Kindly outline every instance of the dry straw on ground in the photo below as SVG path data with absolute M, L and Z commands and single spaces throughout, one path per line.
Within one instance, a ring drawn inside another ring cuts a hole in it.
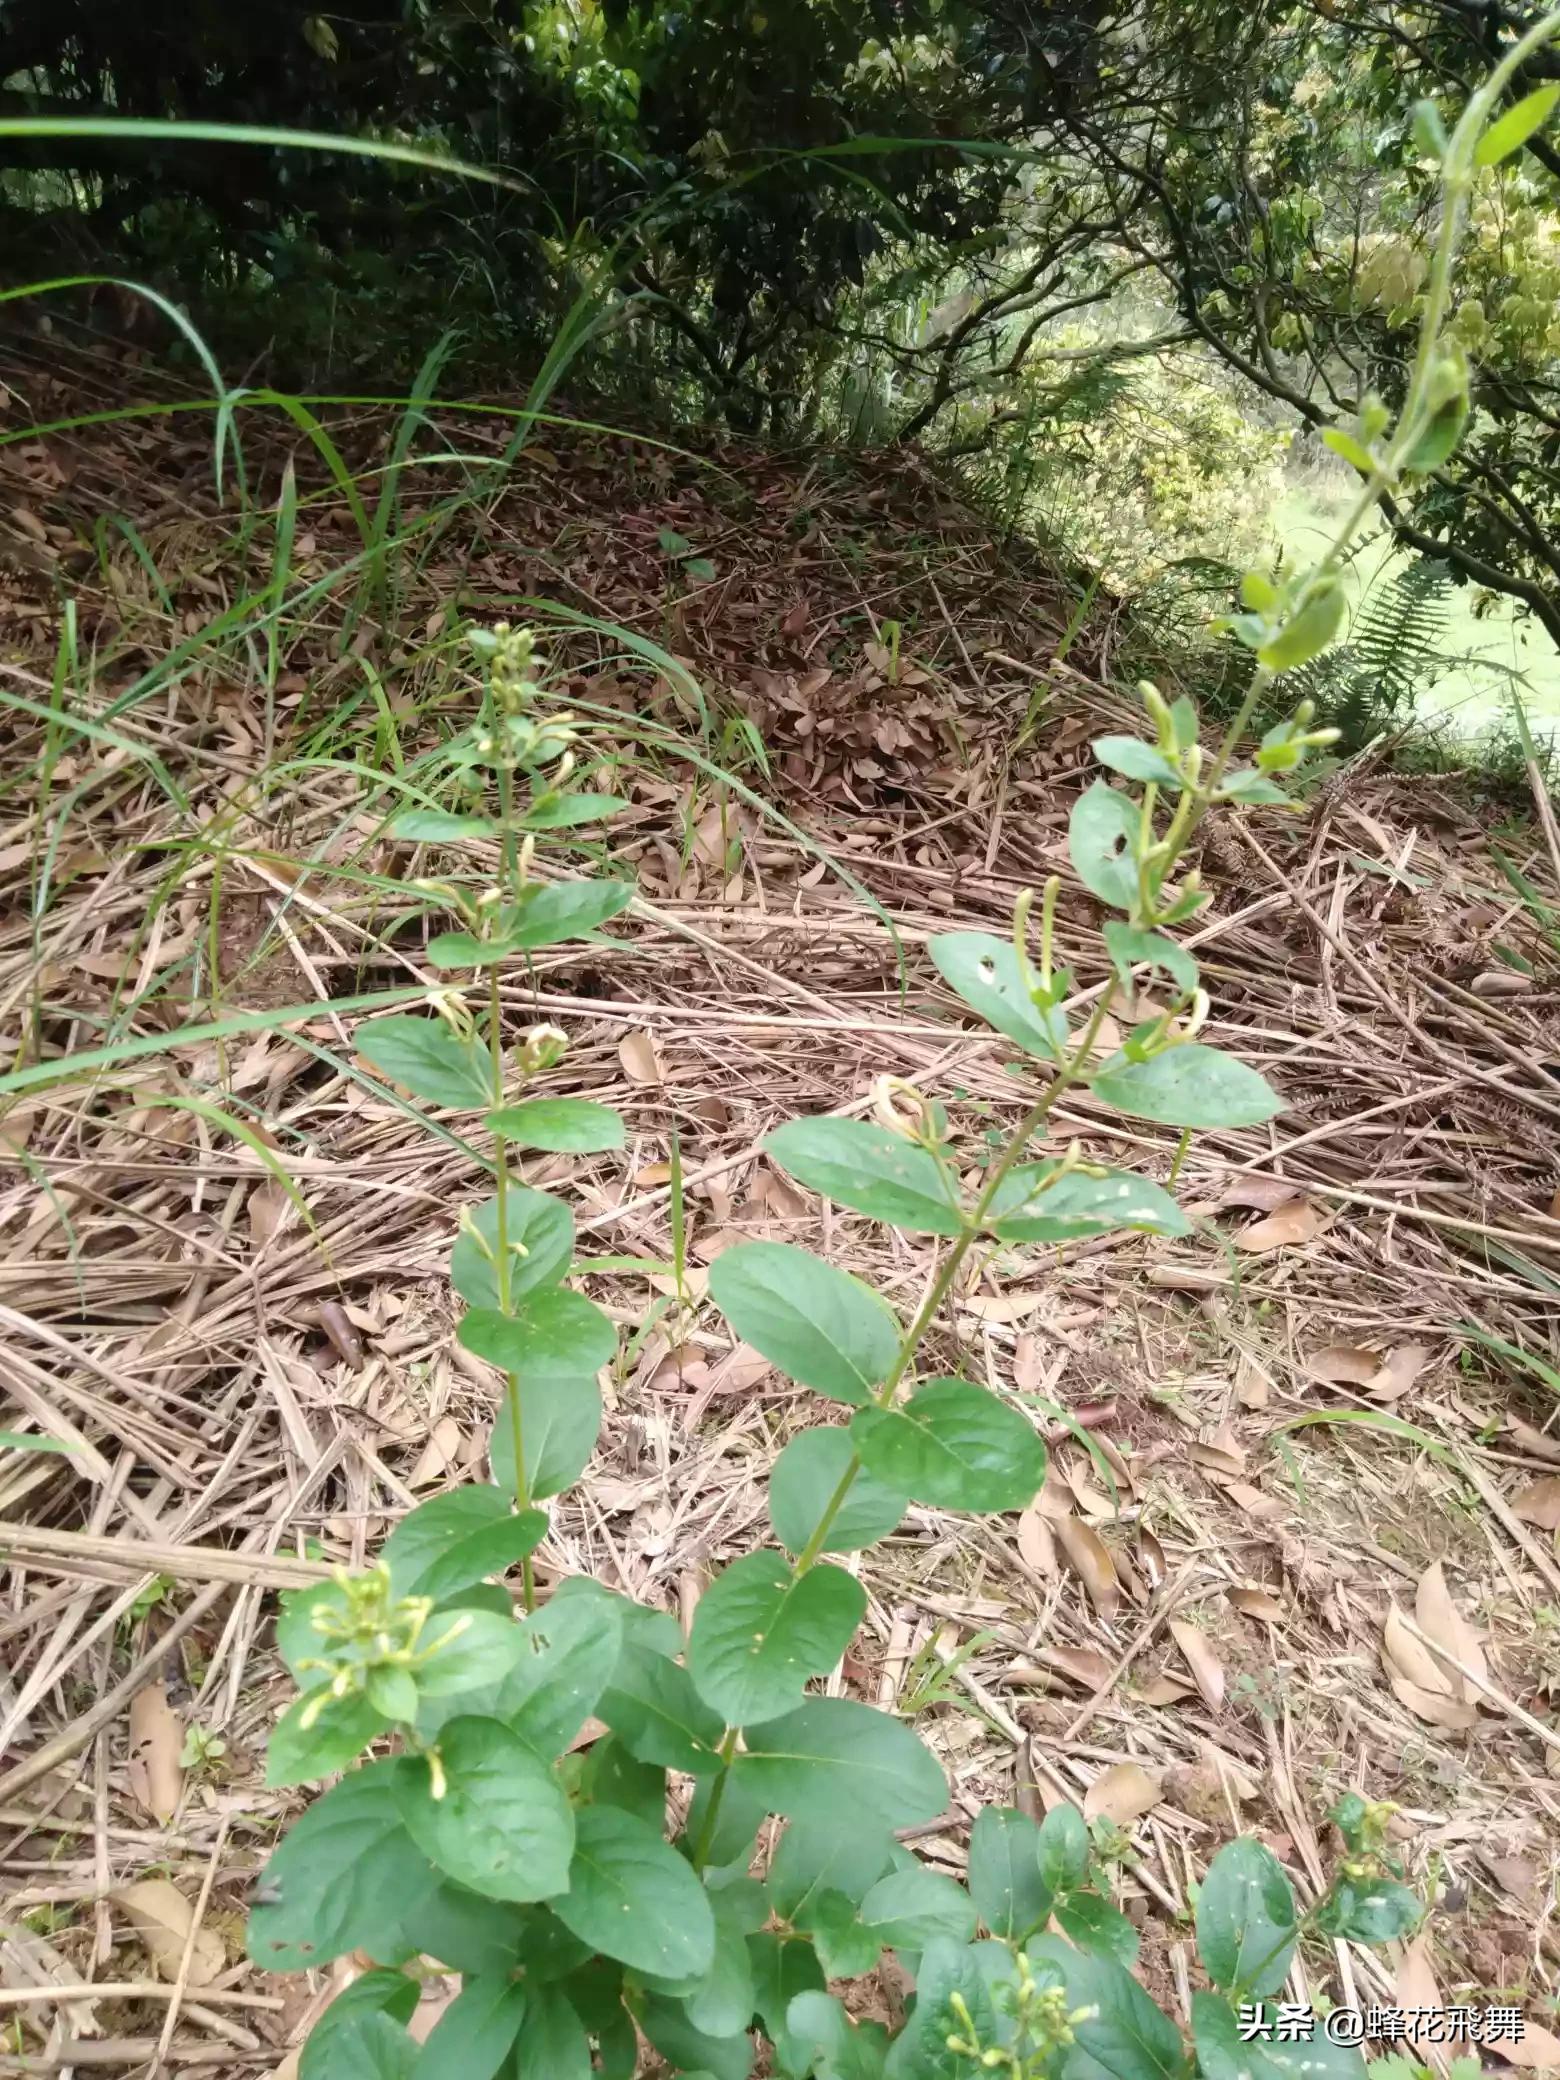
M 723 717 L 750 716 L 773 764 L 748 780 L 818 851 L 678 758 L 699 736 L 686 691 L 646 677 L 611 636 L 575 631 L 554 642 L 571 704 L 658 723 L 658 749 L 624 737 L 610 854 L 641 894 L 614 944 L 559 949 L 501 980 L 507 1020 L 555 1019 L 574 1040 L 555 1086 L 620 1106 L 632 1132 L 623 1156 L 543 1159 L 530 1174 L 577 1205 L 584 1258 L 654 1260 L 587 1276 L 626 1334 L 601 1451 L 540 1556 L 676 1610 L 704 1569 L 764 1538 L 763 1476 L 809 1400 L 668 1289 L 671 1136 L 686 1173 L 693 1302 L 720 1247 L 757 1235 L 807 1243 L 912 1308 L 929 1278 L 930 1248 L 819 1205 L 765 1163 L 760 1137 L 792 1114 L 859 1108 L 878 1073 L 909 1076 L 947 1103 L 971 1151 L 1020 1104 L 1022 1075 L 937 983 L 922 949 L 948 923 L 1004 929 L 1017 890 L 1065 866 L 1066 812 L 1122 702 L 1104 687 L 1126 628 L 1101 609 L 1062 661 L 1069 596 L 910 463 L 725 451 L 715 462 L 557 433 L 532 448 L 486 527 L 447 536 L 391 639 L 369 627 L 338 657 L 332 600 L 293 641 L 269 716 L 251 662 L 203 663 L 113 725 L 178 781 L 180 809 L 132 751 L 44 732 L 62 588 L 99 663 L 76 713 L 88 718 L 238 591 L 198 420 L 51 433 L 0 452 L 14 537 L 0 604 L 9 773 L 54 752 L 46 790 L 12 787 L 0 836 L 0 1014 L 13 1062 L 211 1016 L 191 959 L 217 943 L 221 1012 L 319 1004 L 291 1027 L 144 1055 L 122 1071 L 25 1095 L 0 1122 L 0 1426 L 66 1449 L 0 1452 L 0 2070 L 273 2070 L 330 1989 L 257 1978 L 242 1960 L 243 1893 L 297 1796 L 261 1790 L 263 1743 L 287 1692 L 269 1643 L 275 1591 L 363 1561 L 400 1511 L 478 1470 L 494 1383 L 452 1343 L 444 1267 L 455 1210 L 483 1175 L 456 1116 L 435 1140 L 356 1061 L 345 997 L 427 980 L 418 926 L 351 871 L 406 872 L 356 774 L 319 762 L 260 792 L 257 773 L 311 750 L 311 733 L 375 671 L 407 755 L 470 706 L 470 681 L 417 652 L 449 604 L 481 617 L 534 593 L 668 645 Z M 936 1356 L 1053 1409 L 1054 1476 L 1025 1519 L 973 1525 L 920 1510 L 865 1565 L 870 1618 L 833 1688 L 920 1714 L 951 1775 L 953 1807 L 918 1847 L 951 1869 L 981 1803 L 1074 1800 L 1120 1827 L 1119 1883 L 1155 1994 L 1183 2015 L 1194 1980 L 1186 1905 L 1212 1851 L 1238 1828 L 1261 1832 L 1309 1898 L 1332 1856 L 1324 1810 L 1349 1785 L 1398 1801 L 1402 1855 L 1440 1901 L 1429 1937 L 1393 1960 L 1338 1947 L 1296 1966 L 1295 1996 L 1389 2002 L 1431 1982 L 1448 2001 L 1510 1989 L 1529 2011 L 1531 2064 L 1560 1974 L 1553 1910 L 1560 1811 L 1560 1568 L 1554 1522 L 1560 1403 L 1500 1365 L 1467 1326 L 1554 1359 L 1560 1284 L 1556 960 L 1491 855 L 1490 812 L 1445 783 L 1404 783 L 1368 761 L 1293 816 L 1227 819 L 1201 862 L 1217 898 L 1194 938 L 1216 1004 L 1211 1037 L 1264 1069 L 1289 1100 L 1271 1129 L 1198 1138 L 1179 1179 L 1195 1237 L 1013 1252 L 956 1296 Z M 127 377 L 101 360 L 31 353 L 8 371 L 11 427 L 117 401 Z M 1105 1115 L 1074 1093 L 1053 1133 L 1166 1178 L 1173 1137 Z M 1061 929 L 1085 998 L 1108 976 L 1094 904 L 1068 879 Z M 322 497 L 300 519 L 301 568 L 322 572 L 353 550 L 345 513 Z M 1500 841 L 1546 902 L 1560 901 L 1550 820 Z M 253 1123 L 296 1181 L 307 1223 L 258 1156 L 189 1097 Z M 662 527 L 715 561 L 714 582 L 669 585 Z M 165 591 L 119 532 L 83 556 L 100 513 L 131 517 Z M 355 462 L 383 452 L 382 419 L 337 428 Z M 472 452 L 499 436 L 451 414 L 445 432 Z M 251 461 L 274 491 L 278 453 L 252 435 Z

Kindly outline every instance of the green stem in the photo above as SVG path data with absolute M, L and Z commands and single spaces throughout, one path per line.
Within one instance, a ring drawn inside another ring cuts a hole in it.
M 1191 1142 L 1192 1128 L 1183 1128 L 1172 1163 L 1167 1181 L 1167 1188 L 1173 1188 L 1177 1181 Z
M 712 1847 L 738 1738 L 738 1729 L 727 1727 L 718 1750 L 723 1766 L 711 1789 L 710 1802 L 694 1853 L 694 1869 L 702 1873 Z
M 496 1281 L 499 1312 L 509 1314 L 511 1304 L 507 1201 L 509 1178 L 506 1141 L 501 1133 L 494 1132 Z M 518 1374 L 505 1373 L 505 1397 L 512 1435 L 515 1469 L 515 1510 L 522 1511 L 529 1506 L 529 1489 L 525 1463 L 523 1419 Z M 501 1005 L 496 962 L 488 967 L 489 995 L 489 1041 L 492 1097 L 495 1110 L 503 1105 L 504 1089 Z M 529 1554 L 522 1561 L 522 1578 L 525 1607 L 528 1612 L 535 1609 L 534 1575 Z
M 979 1196 L 899 1346 L 894 1365 L 871 1402 L 878 1408 L 888 1408 L 923 1338 L 943 1304 L 1001 1186 L 1056 1102 L 1081 1076 L 1115 993 L 1114 981 L 1103 990 L 1075 1051 L 1066 1059 L 1020 1123 L 997 1162 L 987 1174 Z M 798 1576 L 814 1565 L 861 1469 L 860 1456 L 853 1455 L 795 1567 Z

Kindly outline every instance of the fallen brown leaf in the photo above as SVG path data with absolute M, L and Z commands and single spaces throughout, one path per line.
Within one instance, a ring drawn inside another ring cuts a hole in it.
M 108 1898 L 123 1911 L 135 1929 L 159 1975 L 170 1981 L 178 1977 L 193 1924 L 193 1910 L 188 1900 L 170 1880 L 153 1877 L 110 1892 Z M 195 1937 L 189 1963 L 188 1983 L 197 1987 L 209 1985 L 226 1966 L 226 1954 L 221 1937 L 212 1927 L 202 1927 Z
M 1086 1821 L 1103 1818 L 1125 1829 L 1162 1800 L 1163 1788 L 1161 1780 L 1130 1760 L 1109 1767 L 1091 1785 L 1085 1797 L 1083 1810 Z
M 1421 1631 L 1435 1644 L 1454 1656 L 1478 1676 L 1487 1678 L 1487 1665 L 1478 1635 L 1457 1609 L 1446 1584 L 1442 1567 L 1438 1560 L 1425 1570 L 1416 1588 L 1415 1617 Z M 1448 1667 L 1445 1677 L 1453 1693 L 1470 1705 L 1477 1704 L 1480 1694 L 1478 1687 Z
M 1395 1401 L 1410 1389 L 1424 1368 L 1430 1354 L 1427 1345 L 1411 1344 L 1393 1348 L 1387 1354 L 1378 1371 L 1363 1383 L 1363 1392 L 1380 1401 Z
M 633 1083 L 644 1085 L 659 1085 L 665 1080 L 658 1047 L 653 1035 L 649 1030 L 643 1029 L 625 1034 L 618 1044 L 618 1055 L 625 1073 Z
M 1378 1354 L 1359 1346 L 1335 1344 L 1323 1347 L 1304 1360 L 1304 1369 L 1308 1376 L 1326 1384 L 1351 1384 L 1362 1385 L 1382 1370 L 1382 1360 Z
M 1305 1199 L 1292 1198 L 1233 1236 L 1234 1247 L 1244 1252 L 1258 1254 L 1305 1243 L 1313 1239 L 1320 1229 L 1322 1217 L 1318 1209 Z
M 1163 1548 L 1157 1537 L 1147 1526 L 1139 1523 L 1137 1535 L 1137 1545 L 1138 1555 L 1150 1588 L 1157 1589 L 1168 1575 L 1168 1565 Z
M 1511 1512 L 1520 1520 L 1546 1531 L 1560 1530 L 1560 1476 L 1548 1476 L 1529 1483 L 1512 1499 Z
M 1389 1673 L 1390 1686 L 1397 1697 L 1414 1715 L 1426 1723 L 1448 1730 L 1467 1730 L 1477 1723 L 1478 1715 L 1475 1709 L 1449 1696 L 1427 1690 L 1400 1675 Z
M 1397 2006 L 1405 2011 L 1430 2009 L 1438 2011 L 1445 2005 L 1430 1961 L 1427 1938 L 1421 1934 L 1407 1945 L 1394 1970 L 1394 1987 Z M 1422 2062 L 1437 2064 L 1436 2052 L 1429 2038 L 1419 2038 L 1410 2033 L 1407 2039 Z
M 1037 1573 L 1047 1578 L 1054 1578 L 1058 1571 L 1058 1561 L 1053 1533 L 1045 1515 L 1032 1503 L 1020 1517 L 1017 1534 L 1018 1549 L 1022 1558 Z
M 1246 1515 L 1259 1519 L 1270 1520 L 1287 1515 L 1289 1506 L 1280 1498 L 1274 1497 L 1247 1483 L 1239 1481 L 1230 1481 L 1225 1484 L 1225 1493 Z
M 1524 2019 L 1523 2036 L 1517 2040 L 1490 2041 L 1489 2049 L 1508 2064 L 1520 2069 L 1547 2072 L 1560 2071 L 1560 2037 L 1528 2017 Z
M 1205 1635 L 1195 1626 L 1186 1621 L 1170 1619 L 1168 1628 L 1190 1669 L 1198 1690 L 1208 1707 L 1216 1711 L 1221 1707 L 1225 1692 L 1225 1676 L 1221 1662 Z
M 1153 1678 L 1136 1693 L 1139 1699 L 1145 1704 L 1160 1707 L 1178 1703 L 1195 1693 L 1195 1686 L 1190 1682 L 1166 1673 L 1162 1673 Z
M 1560 1464 L 1560 1437 L 1552 1437 L 1538 1430 L 1517 1416 L 1509 1416 L 1506 1425 L 1507 1434 L 1531 1456 L 1542 1462 Z
M 1254 1587 L 1234 1587 L 1227 1591 L 1230 1602 L 1245 1615 L 1271 1623 L 1282 1623 L 1287 1615 L 1283 1605 L 1268 1592 Z
M 1054 1520 L 1054 1533 L 1069 1563 L 1083 1582 L 1092 1603 L 1102 1617 L 1112 1617 L 1120 1603 L 1120 1582 L 1110 1552 L 1094 1530 L 1075 1516 L 1069 1514 Z
M 184 1782 L 179 1759 L 183 1741 L 183 1723 L 168 1705 L 165 1687 L 158 1681 L 144 1685 L 132 1698 L 129 1709 L 129 1743 L 128 1776 L 130 1789 L 140 1805 L 161 1823 L 171 1820 L 177 1809 Z
M 1298 1197 L 1295 1185 L 1291 1181 L 1254 1174 L 1233 1179 L 1213 1202 L 1215 1211 L 1233 1207 L 1269 1212 L 1290 1203 Z
M 1058 1645 L 1038 1649 L 1035 1658 L 1042 1666 L 1055 1669 L 1089 1692 L 1098 1692 L 1110 1679 L 1113 1664 L 1101 1653 L 1095 1650 Z
M 1393 1602 L 1389 1607 L 1384 1626 L 1382 1657 L 1389 1675 L 1397 1675 L 1421 1691 L 1445 1697 L 1453 1696 L 1453 1680 L 1429 1649 L 1407 1629 L 1397 1605 Z

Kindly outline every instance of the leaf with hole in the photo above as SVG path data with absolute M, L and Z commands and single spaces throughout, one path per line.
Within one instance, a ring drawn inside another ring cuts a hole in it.
M 1134 1172 L 1108 1169 L 1100 1176 L 1079 1169 L 1063 1171 L 1060 1162 L 1045 1162 L 1015 1167 L 1002 1181 L 984 1224 L 1002 1240 L 1058 1243 L 1115 1232 L 1124 1228 L 1170 1236 L 1189 1234 L 1191 1224 L 1167 1190 Z
M 1262 1124 L 1284 1109 L 1284 1101 L 1258 1073 L 1234 1057 L 1198 1042 L 1185 1042 L 1144 1060 L 1133 1060 L 1123 1051 L 1113 1056 L 1089 1079 L 1094 1095 L 1125 1114 L 1174 1126 L 1196 1129 L 1228 1129 Z
M 517 1147 L 555 1153 L 599 1153 L 623 1147 L 626 1133 L 623 1117 L 614 1109 L 585 1099 L 529 1099 L 487 1113 L 485 1126 Z
M 595 1709 L 621 1658 L 624 1634 L 622 1610 L 616 1598 L 605 1594 L 556 1596 L 517 1627 L 521 1644 L 518 1658 L 487 1706 L 537 1755 L 549 1760 L 562 1752 Z
M 699 1601 L 690 1637 L 689 1668 L 701 1697 L 730 1726 L 744 1726 L 755 1720 L 772 1719 L 800 1701 L 808 1678 L 826 1673 L 839 1660 L 864 1615 L 867 1599 L 860 1583 L 840 1568 L 820 1564 L 799 1575 L 780 1554 L 763 1551 L 743 1556 L 718 1575 Z
M 1298 1938 L 1296 1907 L 1291 1887 L 1275 1855 L 1260 1841 L 1246 1836 L 1226 1844 L 1213 1859 L 1197 1896 L 1196 1925 L 1199 1955 L 1214 1985 L 1227 1990 L 1240 1987 L 1242 1998 L 1275 1994 L 1287 1979 Z
M 772 1811 L 812 1821 L 856 1828 L 876 1823 L 902 1828 L 940 1816 L 946 1799 L 946 1784 L 939 1764 L 908 1727 L 888 1715 L 851 1700 L 817 1698 L 783 1717 L 747 1728 L 743 1750 L 732 1765 L 736 1778 Z
M 393 1953 L 403 1918 L 438 1884 L 437 1873 L 406 1830 L 395 1791 L 402 1771 L 418 1766 L 404 1758 L 375 1762 L 354 1771 L 306 1809 L 266 1863 L 248 1927 L 248 1955 L 266 1970 L 288 1972 L 322 1966 L 352 1950 Z
M 1142 824 L 1141 812 L 1131 800 L 1102 781 L 1096 781 L 1074 804 L 1069 818 L 1068 853 L 1077 876 L 1096 897 L 1117 909 L 1131 911 L 1138 901 L 1138 878 L 1135 855 Z
M 802 1433 L 784 1447 L 773 1467 L 768 1488 L 768 1508 L 776 1534 L 787 1549 L 798 1554 L 808 1546 L 824 1514 L 857 1456 L 848 1430 L 821 1426 Z M 827 1532 L 822 1550 L 848 1553 L 874 1544 L 898 1528 L 910 1497 L 861 1466 Z
M 568 1887 L 575 1826 L 573 1811 L 555 1775 L 508 1727 L 493 1719 L 465 1715 L 445 1723 L 437 1738 L 444 1786 L 436 1786 L 428 1763 L 415 1757 L 396 1787 L 402 1817 L 417 1846 L 447 1875 L 487 1898 L 526 1903 L 555 1897 Z
M 566 1289 L 553 1288 L 530 1293 L 509 1314 L 493 1309 L 473 1309 L 464 1316 L 456 1329 L 460 1345 L 507 1374 L 590 1377 L 611 1362 L 617 1347 L 616 1328 L 602 1310 L 582 1295 Z
M 382 1075 L 429 1103 L 460 1109 L 484 1108 L 491 1103 L 492 1091 L 487 1055 L 475 1038 L 460 1038 L 442 1018 L 398 1015 L 378 1019 L 358 1029 L 355 1038 L 357 1051 Z
M 690 1865 L 653 1830 L 630 1815 L 609 1807 L 593 1806 L 580 1810 L 568 1890 L 553 1906 L 559 1920 L 583 1941 L 633 1969 L 678 1979 L 708 1971 L 714 1957 L 715 1925 L 708 1897 Z
M 773 1131 L 762 1145 L 797 1181 L 847 1207 L 911 1232 L 953 1236 L 960 1232 L 961 1219 L 953 1184 L 930 1153 L 889 1129 L 864 1121 L 820 1117 L 790 1121 Z
M 981 1387 L 957 1379 L 935 1379 L 920 1387 L 906 1403 L 892 1409 L 864 1408 L 851 1420 L 850 1435 L 865 1466 L 883 1481 L 934 1507 L 990 1512 L 1025 1508 L 1046 1479 L 1046 1447 L 1024 1416 Z
M 505 1234 L 509 1260 L 508 1297 L 511 1305 L 526 1293 L 558 1283 L 569 1271 L 574 1249 L 573 1213 L 563 1200 L 510 1181 L 506 1192 Z M 451 1252 L 451 1279 L 459 1296 L 474 1308 L 498 1308 L 499 1294 L 495 1264 L 498 1254 L 498 1209 L 496 1197 L 486 1198 L 467 1210 L 472 1234 L 464 1223 Z
M 797 1382 L 851 1404 L 862 1404 L 892 1368 L 900 1340 L 899 1324 L 887 1306 L 861 1281 L 801 1249 L 785 1244 L 758 1242 L 736 1245 L 721 1252 L 710 1265 L 709 1290 L 739 1337 Z
M 534 1502 L 558 1494 L 573 1484 L 590 1459 L 601 1428 L 603 1409 L 600 1387 L 594 1377 L 524 1373 L 507 1392 L 496 1414 L 489 1447 L 493 1478 L 508 1494 L 516 1494 L 514 1432 L 510 1399 L 518 1393 L 528 1496 Z
M 935 966 L 953 991 L 990 1026 L 1038 1059 L 1058 1061 L 1068 1041 L 1068 1021 L 1059 1008 L 1036 1004 L 1013 943 L 988 934 L 964 932 L 934 935 L 928 947 Z
M 503 1493 L 488 1485 L 469 1485 L 428 1500 L 401 1519 L 382 1548 L 381 1557 L 390 1568 L 392 1597 L 427 1596 L 438 1602 L 473 1583 L 505 1571 L 535 1549 L 547 1532 L 548 1518 L 542 1510 L 513 1511 Z

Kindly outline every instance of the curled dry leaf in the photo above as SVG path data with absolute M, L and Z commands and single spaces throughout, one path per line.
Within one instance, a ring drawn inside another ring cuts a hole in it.
M 132 1698 L 129 1709 L 129 1745 L 128 1776 L 131 1790 L 138 1803 L 160 1823 L 171 1820 L 177 1809 L 183 1785 L 183 1773 L 179 1761 L 183 1740 L 182 1722 L 168 1704 L 164 1684 L 155 1682 L 144 1685 Z
M 658 1047 L 653 1035 L 647 1028 L 624 1034 L 618 1045 L 618 1053 L 621 1064 L 630 1081 L 642 1085 L 659 1085 L 665 1080 Z
M 1560 1531 L 1560 1476 L 1550 1476 L 1528 1483 L 1514 1498 L 1511 1505 L 1513 1515 L 1522 1521 L 1545 1531 Z
M 1288 1515 L 1288 1505 L 1280 1498 L 1269 1495 L 1245 1482 L 1232 1481 L 1225 1483 L 1225 1492 L 1245 1515 L 1261 1520 L 1271 1520 Z
M 1225 1676 L 1221 1662 L 1204 1634 L 1195 1626 L 1186 1621 L 1171 1619 L 1168 1628 L 1191 1672 L 1198 1691 L 1209 1708 L 1216 1711 L 1221 1707 L 1225 1692 Z
M 1492 2042 L 1489 2048 L 1509 2065 L 1525 2070 L 1534 2070 L 1546 2073 L 1560 2072 L 1560 2036 L 1527 2017 L 1524 2021 L 1523 2035 L 1519 2040 Z
M 1138 1557 L 1150 1589 L 1157 1589 L 1166 1577 L 1168 1570 L 1166 1557 L 1162 1546 L 1156 1535 L 1145 1525 L 1140 1523 L 1137 1532 L 1137 1547 Z
M 251 1192 L 246 1209 L 251 1242 L 257 1247 L 263 1246 L 281 1231 L 293 1209 L 289 1194 L 277 1179 L 269 1177 Z
M 1049 1579 L 1055 1577 L 1059 1570 L 1055 1541 L 1050 1524 L 1041 1510 L 1032 1503 L 1020 1517 L 1017 1534 L 1017 1542 L 1021 1557 L 1038 1574 Z
M 1059 1645 L 1038 1649 L 1036 1659 L 1042 1666 L 1056 1670 L 1089 1692 L 1099 1692 L 1110 1679 L 1113 1664 L 1101 1653 L 1095 1650 Z
M 1123 1828 L 1129 1828 L 1140 1817 L 1161 1801 L 1164 1790 L 1160 1778 L 1131 1761 L 1110 1766 L 1091 1785 L 1085 1797 L 1083 1809 L 1085 1820 L 1106 1819 Z
M 1405 2012 L 1415 2010 L 1441 2010 L 1445 2004 L 1430 1961 L 1427 1938 L 1421 1934 L 1407 1945 L 1394 1971 L 1394 1986 L 1397 2006 Z M 1418 2038 L 1410 2032 L 1408 2040 L 1421 2060 L 1435 2061 L 1429 2038 Z
M 1394 1603 L 1389 1606 L 1384 1628 L 1382 1655 L 1389 1675 L 1397 1675 L 1424 1692 L 1450 1697 L 1453 1693 L 1453 1681 L 1433 1654 L 1406 1626 L 1398 1606 Z
M 1233 1236 L 1235 1248 L 1247 1253 L 1259 1254 L 1309 1242 L 1319 1232 L 1322 1220 L 1319 1210 L 1309 1202 L 1300 1198 L 1290 1198 L 1263 1217 Z
M 1445 1650 L 1480 1678 L 1488 1679 L 1487 1665 L 1478 1634 L 1457 1609 L 1445 1581 L 1442 1565 L 1438 1560 L 1425 1570 L 1416 1588 L 1415 1616 L 1418 1626 L 1431 1642 Z M 1481 1694 L 1477 1684 L 1464 1679 L 1455 1669 L 1448 1667 L 1444 1673 L 1449 1688 L 1470 1705 L 1476 1704 Z
M 1363 1391 L 1376 1400 L 1388 1402 L 1397 1400 L 1411 1388 L 1426 1364 L 1430 1354 L 1428 1346 L 1410 1343 L 1389 1350 L 1379 1369 L 1363 1383 Z
M 1254 1587 L 1237 1586 L 1227 1591 L 1230 1602 L 1245 1615 L 1270 1623 L 1282 1623 L 1287 1615 L 1282 1603 L 1267 1591 Z
M 1214 1203 L 1215 1211 L 1233 1207 L 1269 1212 L 1295 1201 L 1298 1195 L 1294 1184 L 1287 1180 L 1255 1174 L 1235 1178 L 1224 1189 Z
M 1177 1703 L 1194 1694 L 1195 1686 L 1190 1682 L 1168 1673 L 1161 1673 L 1153 1678 L 1136 1693 L 1141 1702 L 1152 1706 L 1161 1707 Z
M 1237 1477 L 1245 1471 L 1246 1461 L 1244 1452 L 1226 1427 L 1211 1441 L 1194 1443 L 1191 1448 L 1191 1457 L 1195 1463 L 1209 1473 L 1228 1479 Z
M 1520 1446 L 1529 1456 L 1543 1463 L 1560 1464 L 1560 1438 L 1547 1435 L 1516 1416 L 1510 1416 L 1505 1429 L 1516 1445 Z
M 1382 1369 L 1382 1360 L 1377 1353 L 1360 1346 L 1332 1344 L 1312 1353 L 1304 1362 L 1304 1371 L 1311 1378 L 1326 1384 L 1342 1384 L 1363 1385 Z
M 109 1897 L 133 1925 L 159 1975 L 171 1981 L 178 1977 L 193 1924 L 192 1905 L 170 1880 L 150 1878 L 110 1892 Z M 188 1984 L 198 1987 L 210 1984 L 225 1967 L 227 1960 L 222 1939 L 212 1927 L 202 1927 L 195 1936 L 188 1969 Z
M 1076 1517 L 1069 1514 L 1055 1520 L 1053 1530 L 1067 1560 L 1083 1582 L 1090 1599 L 1099 1615 L 1108 1618 L 1114 1615 L 1120 1603 L 1121 1589 L 1116 1567 L 1108 1549 L 1095 1531 Z

